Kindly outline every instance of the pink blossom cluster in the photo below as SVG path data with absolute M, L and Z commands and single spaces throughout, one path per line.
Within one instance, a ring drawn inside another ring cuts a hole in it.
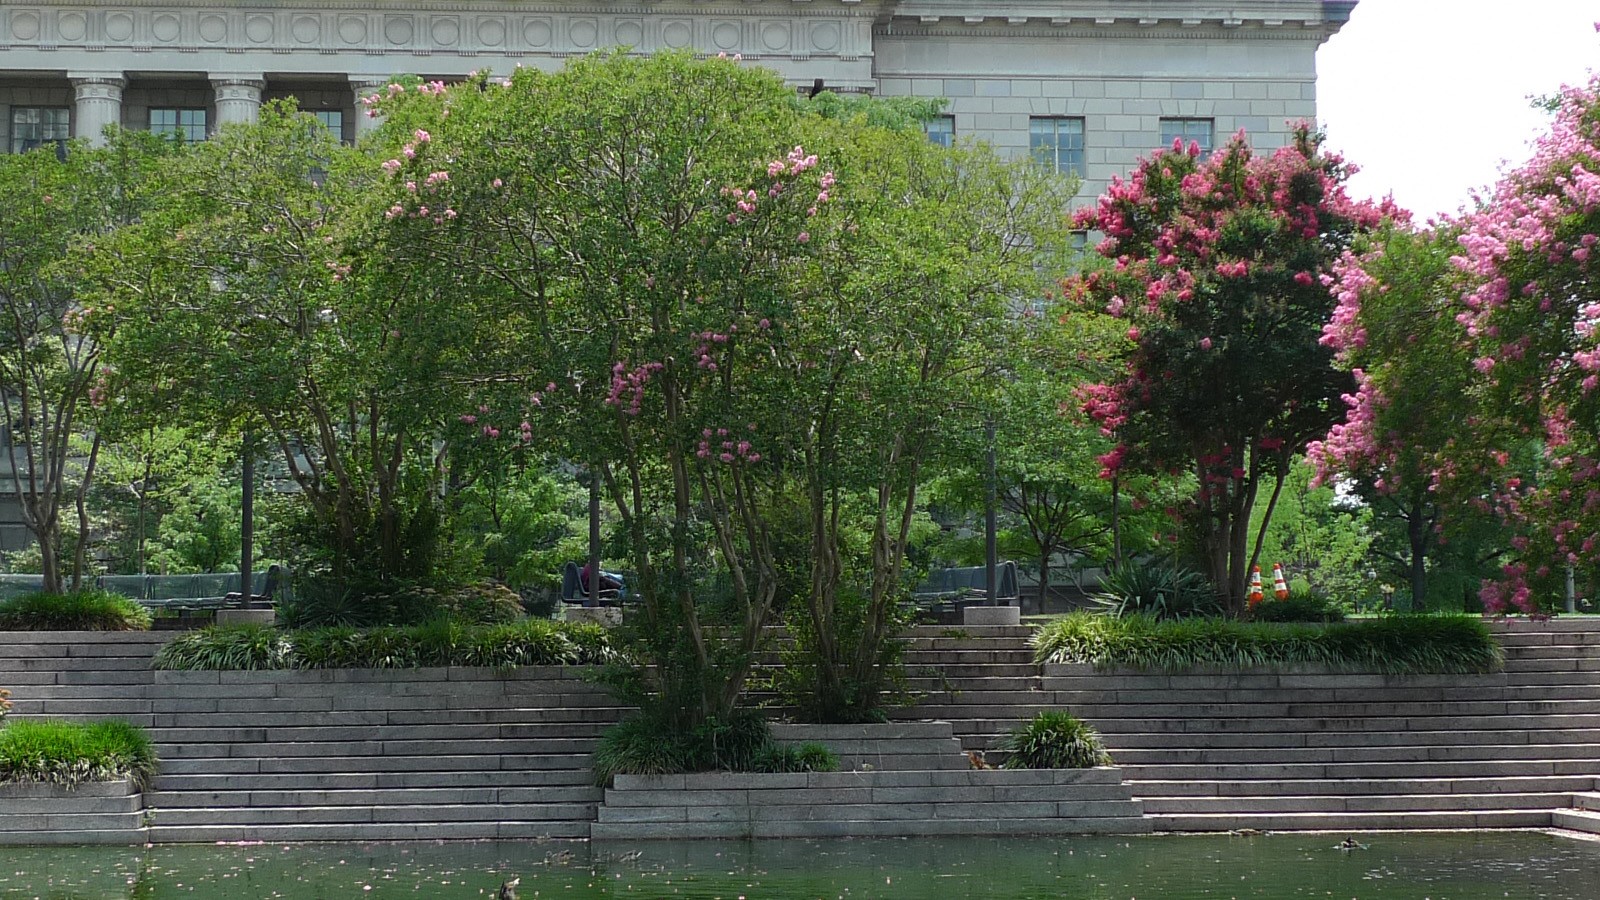
M 727 427 L 707 428 L 702 430 L 701 437 L 696 447 L 696 456 L 701 459 L 715 459 L 721 462 L 730 464 L 738 462 L 755 463 L 762 459 L 762 455 L 755 451 L 750 440 L 735 438 Z M 755 430 L 755 423 L 749 423 L 747 427 L 750 432 Z
M 640 414 L 646 387 L 654 374 L 664 368 L 664 364 L 659 362 L 647 362 L 631 367 L 625 362 L 620 361 L 614 364 L 609 392 L 605 400 L 605 404 L 619 408 L 625 415 L 636 416 Z

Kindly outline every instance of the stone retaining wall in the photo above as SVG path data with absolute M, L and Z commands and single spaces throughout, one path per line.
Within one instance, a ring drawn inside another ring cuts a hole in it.
M 144 843 L 146 839 L 143 797 L 128 780 L 114 782 L 86 784 L 70 788 L 52 784 L 26 783 L 0 785 L 0 845 L 67 844 L 106 844 L 127 845 Z

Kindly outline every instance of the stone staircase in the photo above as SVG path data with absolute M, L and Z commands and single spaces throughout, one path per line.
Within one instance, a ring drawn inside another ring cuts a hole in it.
M 602 792 L 593 786 L 589 755 L 600 732 L 623 712 L 580 669 L 525 669 L 502 674 L 476 669 L 453 669 L 250 672 L 151 672 L 149 659 L 166 636 L 139 638 L 0 634 L 0 683 L 16 692 L 18 716 L 81 719 L 117 717 L 148 727 L 162 763 L 152 791 L 145 794 L 149 842 L 182 842 L 586 837 Z
M 1596 789 L 1600 768 L 1600 621 L 1559 620 L 1494 626 L 1507 651 L 1506 672 L 1492 675 L 1400 677 L 1327 672 L 1150 674 L 1126 672 L 1100 673 L 1087 666 L 1046 666 L 1028 675 L 1024 634 L 973 634 L 969 639 L 918 636 L 907 656 L 912 668 L 949 662 L 956 667 L 917 679 L 927 701 L 899 715 L 949 719 L 968 749 L 990 748 L 1000 735 L 1043 708 L 1067 708 L 1097 727 L 1157 830 L 1180 831 L 1506 827 L 1549 827 L 1553 810 L 1579 807 L 1556 815 L 1565 828 L 1600 820 L 1595 801 L 1579 796 Z

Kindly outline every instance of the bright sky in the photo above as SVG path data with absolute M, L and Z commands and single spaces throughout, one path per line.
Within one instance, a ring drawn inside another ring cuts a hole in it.
M 1468 201 L 1471 190 L 1491 186 L 1507 161 L 1514 165 L 1527 159 L 1529 142 L 1546 128 L 1550 114 L 1530 108 L 1528 97 L 1554 93 L 1560 85 L 1586 83 L 1590 69 L 1600 69 L 1599 1 L 1583 0 L 1360 0 L 1349 21 L 1318 53 L 1318 107 L 1331 147 L 1363 169 L 1352 182 L 1352 194 L 1379 197 L 1392 192 L 1398 203 L 1424 218 L 1442 212 L 1452 213 Z

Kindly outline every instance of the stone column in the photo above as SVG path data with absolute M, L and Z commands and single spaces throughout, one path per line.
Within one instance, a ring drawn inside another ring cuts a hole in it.
M 363 102 L 364 98 L 383 93 L 390 81 L 387 77 L 378 78 L 367 76 L 351 76 L 349 80 L 354 99 L 354 112 L 355 118 L 354 139 L 357 143 L 366 135 L 380 126 L 382 122 L 382 116 L 370 116 L 367 105 Z
M 113 125 L 121 126 L 121 112 L 125 80 L 122 73 L 83 73 L 71 72 L 68 76 L 74 88 L 75 104 L 75 136 L 83 138 L 93 145 L 104 145 L 104 128 Z
M 265 82 L 260 74 L 249 75 L 233 74 L 212 77 L 217 122 L 216 127 L 234 123 L 252 123 L 257 121 Z

